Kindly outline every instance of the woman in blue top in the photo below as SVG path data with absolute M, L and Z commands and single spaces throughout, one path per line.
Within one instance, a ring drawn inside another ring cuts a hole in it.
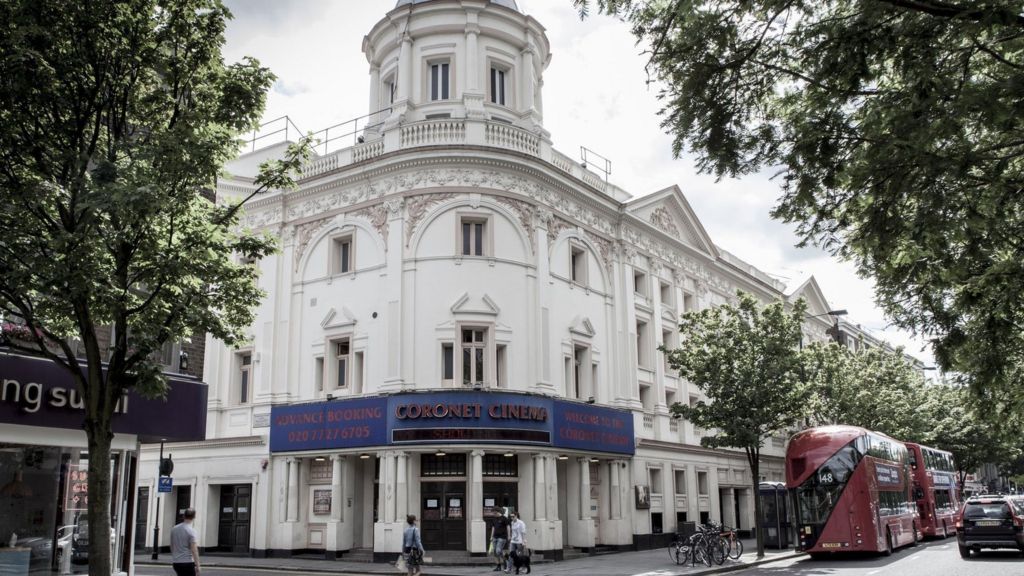
M 421 539 L 420 531 L 416 524 L 416 515 L 407 515 L 407 525 L 404 530 L 403 535 L 403 553 L 405 557 L 408 573 L 409 576 L 418 576 L 421 572 L 421 565 L 424 551 Z

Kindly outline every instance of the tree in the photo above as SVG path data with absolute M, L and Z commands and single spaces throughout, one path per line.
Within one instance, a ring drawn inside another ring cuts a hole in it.
M 673 153 L 693 152 L 700 170 L 729 178 L 770 168 L 781 177 L 782 194 L 772 216 L 797 225 L 802 244 L 817 244 L 855 263 L 860 273 L 875 279 L 878 303 L 898 325 L 930 336 L 943 369 L 969 374 L 976 390 L 1004 390 L 997 396 L 1021 414 L 1024 355 L 1024 105 L 1024 14 L 1018 1 L 868 0 L 595 0 L 600 11 L 626 18 L 639 42 L 649 49 L 648 70 L 661 86 L 663 128 L 674 136 Z M 584 16 L 592 1 L 574 0 Z
M 737 305 L 724 305 L 682 315 L 680 326 L 681 348 L 665 350 L 670 366 L 707 396 L 693 406 L 677 403 L 670 408 L 673 413 L 689 419 L 694 425 L 712 431 L 700 440 L 703 446 L 737 448 L 744 451 L 749 465 L 755 505 L 755 518 L 761 518 L 761 502 L 758 496 L 760 453 L 766 439 L 779 431 L 792 426 L 804 417 L 810 390 L 802 379 L 799 345 L 806 304 L 801 300 L 787 312 L 784 302 L 776 302 L 762 307 L 754 297 L 741 291 Z M 764 554 L 764 535 L 757 530 L 758 557 Z
M 273 238 L 236 230 L 241 201 L 216 205 L 208 199 L 224 162 L 238 154 L 240 133 L 251 129 L 259 119 L 273 75 L 251 58 L 227 66 L 220 57 L 228 11 L 216 0 L 96 0 L 86 3 L 49 0 L 0 2 L 0 129 L 0 314 L 23 325 L 19 338 L 3 338 L 9 348 L 41 355 L 66 369 L 85 400 L 84 426 L 88 441 L 90 575 L 109 576 L 111 420 L 115 404 L 128 388 L 158 396 L 166 393 L 166 383 L 150 355 L 166 342 L 208 333 L 230 344 L 240 341 L 261 296 L 254 267 L 236 263 L 236 257 L 258 258 L 274 250 Z M 305 158 L 304 140 L 281 160 L 264 164 L 251 194 L 291 186 L 290 176 Z M 96 332 L 102 327 L 115 333 L 110 349 L 102 349 Z M 82 359 L 76 355 L 72 339 L 85 351 Z
M 928 416 L 920 407 L 924 404 L 925 392 L 923 376 L 906 359 L 901 350 L 888 351 L 879 347 L 855 352 L 835 344 L 813 344 L 804 349 L 806 376 L 813 389 L 812 416 L 819 422 L 859 426 L 884 433 L 903 441 L 924 442 L 932 426 Z
M 928 387 L 923 407 L 934 427 L 927 440 L 927 444 L 952 452 L 959 477 L 959 485 L 962 491 L 967 475 L 977 470 L 982 464 L 989 463 L 1003 464 L 1012 462 L 1016 454 L 1014 441 L 1018 443 L 1017 432 L 1010 427 L 1001 428 L 992 425 L 989 419 L 980 414 L 979 402 L 965 387 L 953 385 L 936 385 Z

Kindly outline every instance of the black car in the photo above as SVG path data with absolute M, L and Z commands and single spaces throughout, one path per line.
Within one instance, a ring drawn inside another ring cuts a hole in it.
M 961 557 L 966 558 L 970 557 L 972 551 L 978 553 L 982 549 L 1017 549 L 1024 555 L 1024 500 L 1018 497 L 995 495 L 973 496 L 965 502 L 956 520 L 958 546 Z

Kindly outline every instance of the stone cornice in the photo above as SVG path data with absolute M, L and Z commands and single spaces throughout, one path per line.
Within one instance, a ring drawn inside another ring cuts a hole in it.
M 246 437 L 213 438 L 200 441 L 182 442 L 165 442 L 164 449 L 173 448 L 207 448 L 212 449 L 236 447 L 257 446 L 266 445 L 266 438 L 263 436 L 250 436 Z M 144 444 L 141 448 L 141 452 L 159 452 L 160 448 L 160 444 Z

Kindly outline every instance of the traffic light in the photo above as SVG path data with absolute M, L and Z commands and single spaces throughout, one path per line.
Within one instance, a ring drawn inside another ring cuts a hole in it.
M 159 472 L 161 476 L 171 476 L 174 468 L 174 465 L 170 455 L 167 457 L 162 459 L 159 468 Z

